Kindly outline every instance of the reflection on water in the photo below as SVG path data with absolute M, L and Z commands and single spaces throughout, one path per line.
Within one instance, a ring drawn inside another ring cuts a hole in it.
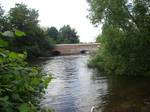
M 42 107 L 51 108 L 52 108 L 57 112 L 90 112 L 91 107 L 93 106 L 97 107 L 95 112 L 150 112 L 150 88 L 149 90 L 150 79 L 142 77 L 112 77 L 104 75 L 98 73 L 94 70 L 87 68 L 87 61 L 90 57 L 86 55 L 75 55 L 73 56 L 65 56 L 55 57 L 50 60 L 47 61 L 40 66 L 42 66 L 44 71 L 48 73 L 53 73 L 54 78 L 53 80 L 49 85 L 46 93 L 43 100 L 41 102 Z
M 105 95 L 106 96 L 102 99 L 106 101 L 106 103 L 103 107 L 103 111 L 101 112 L 150 112 L 150 89 L 149 87 L 150 83 L 150 79 L 145 77 L 141 77 L 129 76 L 124 77 L 122 76 L 118 77 L 112 76 L 114 77 L 110 77 L 108 81 L 107 80 L 109 94 Z

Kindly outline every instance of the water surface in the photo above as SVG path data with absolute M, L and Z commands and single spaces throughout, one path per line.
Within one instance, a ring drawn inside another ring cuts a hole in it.
M 42 107 L 47 108 L 52 108 L 57 112 L 89 112 L 93 105 L 96 109 L 95 108 L 95 112 L 150 112 L 150 89 L 149 87 L 150 83 L 150 79 L 145 77 L 139 77 L 131 76 L 133 77 L 126 76 L 128 77 L 118 76 L 111 76 L 103 75 L 102 73 L 98 73 L 96 70 L 90 69 L 87 66 L 87 62 L 90 56 L 86 55 L 73 55 L 71 56 L 65 56 L 53 57 L 52 59 L 45 61 L 41 65 L 44 71 L 48 73 L 52 73 L 54 78 L 50 84 L 49 85 L 46 93 L 43 100 L 41 102 Z

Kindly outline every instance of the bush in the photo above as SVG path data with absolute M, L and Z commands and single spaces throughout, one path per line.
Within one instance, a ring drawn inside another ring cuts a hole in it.
M 8 47 L 8 42 L 3 40 L 4 39 L 0 39 L 0 112 L 35 112 L 40 111 L 40 109 L 38 105 L 39 104 L 39 100 L 44 92 L 44 90 L 48 85 L 48 84 L 51 79 L 51 75 L 46 74 L 42 72 L 39 68 L 35 67 L 30 67 L 27 62 L 23 61 L 26 59 L 27 55 L 28 54 L 24 52 L 23 54 L 19 53 L 11 52 L 13 51 L 6 50 L 7 45 Z M 7 32 L 3 32 L 5 33 L 1 33 L 1 34 L 6 36 L 9 33 Z M 17 36 L 21 34 L 22 33 L 18 33 Z
M 132 32 L 132 34 L 127 34 L 122 31 L 114 26 L 108 25 L 110 26 L 106 25 L 103 27 L 103 31 L 101 36 L 99 37 L 98 41 L 101 42 L 101 47 L 96 55 L 92 59 L 89 63 L 89 66 L 98 68 L 99 70 L 103 70 L 109 74 L 114 74 L 137 75 L 149 75 L 150 71 L 149 67 L 150 65 L 150 57 L 149 59 L 150 54 L 147 43 L 142 41 L 143 37 L 140 38 L 141 35 L 135 34 L 137 33 Z
M 0 111 L 3 112 L 18 112 L 16 111 L 23 112 L 35 112 L 39 109 L 38 104 L 38 98 L 40 98 L 41 97 L 43 92 L 44 92 L 44 88 L 46 88 L 48 84 L 52 77 L 46 74 L 42 73 L 40 69 L 35 67 L 31 67 L 23 60 L 26 58 L 26 54 L 20 54 L 8 51 L 9 50 L 0 49 L 0 93 Z

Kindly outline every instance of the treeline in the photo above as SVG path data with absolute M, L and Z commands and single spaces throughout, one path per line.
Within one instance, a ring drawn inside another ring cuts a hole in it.
M 89 65 L 97 68 L 104 71 L 109 74 L 113 74 L 138 75 L 150 75 L 150 4 L 149 0 L 136 0 L 132 1 L 124 0 L 89 0 L 90 8 L 91 6 L 90 12 L 90 16 L 89 16 L 93 23 L 94 24 L 103 24 L 102 32 L 103 33 L 98 36 L 97 41 L 101 43 L 101 47 L 98 52 L 95 56 L 91 61 Z
M 2 32 L 6 31 L 10 31 L 14 32 L 16 29 L 25 33 L 21 38 L 0 37 L 8 41 L 9 45 L 7 48 L 8 49 L 12 51 L 19 52 L 27 52 L 28 56 L 31 57 L 35 56 L 39 56 L 43 54 L 47 51 L 51 51 L 54 46 L 52 39 L 48 36 L 44 30 L 40 27 L 38 17 L 39 15 L 37 10 L 33 9 L 27 8 L 27 6 L 23 4 L 16 4 L 15 7 L 10 9 L 7 15 L 6 13 L 5 15 L 4 11 L 1 6 L 0 21 L 0 31 Z M 12 35 L 12 34 L 8 32 L 9 34 L 7 35 Z
M 79 36 L 78 36 L 76 31 L 74 31 L 76 30 L 72 28 L 68 25 L 64 25 L 63 27 L 58 30 L 56 29 L 58 28 L 54 27 L 47 28 L 47 32 L 48 34 L 53 40 L 56 44 L 68 44 L 79 43 L 80 41 L 79 40 Z
M 9 42 L 9 46 L 6 48 L 12 51 L 19 52 L 27 52 L 28 56 L 29 57 L 37 56 L 35 57 L 42 56 L 46 56 L 51 54 L 51 51 L 54 47 L 56 43 L 79 43 L 79 37 L 77 36 L 77 32 L 68 25 L 62 27 L 59 31 L 54 27 L 46 28 L 42 28 L 40 27 L 38 17 L 39 17 L 38 10 L 33 9 L 29 8 L 24 4 L 16 4 L 14 8 L 11 8 L 8 12 L 8 14 L 5 14 L 3 9 L 4 8 L 0 7 L 0 32 L 8 31 L 13 31 L 17 30 L 21 31 L 25 33 L 22 38 L 11 38 L 2 36 L 0 37 Z M 7 32 L 9 34 L 7 35 L 12 35 L 11 33 Z

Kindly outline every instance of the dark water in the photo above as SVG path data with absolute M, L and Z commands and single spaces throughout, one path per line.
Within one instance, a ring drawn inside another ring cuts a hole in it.
M 47 92 L 44 97 L 44 98 L 41 102 L 41 106 L 45 108 L 52 108 L 57 112 L 89 112 L 93 105 L 95 108 L 95 112 L 150 112 L 150 79 L 146 77 L 137 77 L 131 76 L 133 77 L 125 76 L 127 77 L 119 76 L 109 76 L 98 73 L 95 70 L 87 68 L 87 61 L 89 58 L 89 56 L 83 55 L 75 55 L 73 56 L 65 56 L 55 57 L 41 64 L 41 66 L 44 68 L 42 69 L 48 73 L 53 73 L 54 78 L 48 87 Z

